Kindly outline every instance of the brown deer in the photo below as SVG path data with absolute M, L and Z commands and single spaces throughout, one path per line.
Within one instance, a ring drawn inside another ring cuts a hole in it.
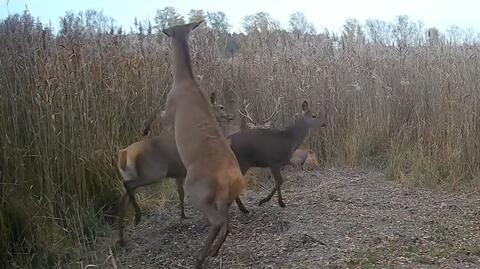
M 119 217 L 118 221 L 119 237 L 118 243 L 122 246 L 125 244 L 124 237 L 124 218 L 130 201 L 135 208 L 135 224 L 139 224 L 141 217 L 141 212 L 138 204 L 135 198 L 135 190 L 140 187 L 158 183 L 167 177 L 171 178 L 175 178 L 177 190 L 180 202 L 179 205 L 181 218 L 186 218 L 184 211 L 184 193 L 183 184 L 187 171 L 180 158 L 173 135 L 163 135 L 134 143 L 125 148 L 120 150 L 118 154 L 118 168 L 123 178 L 126 191 L 119 200 Z M 234 119 L 233 115 L 225 111 L 223 106 L 216 103 L 215 93 L 212 94 L 210 99 L 215 116 L 218 122 L 230 121 Z M 151 116 L 151 120 L 147 127 L 149 129 L 150 125 L 156 118 Z M 155 111 L 154 115 L 159 114 Z
M 319 167 L 318 160 L 314 151 L 305 149 L 300 149 L 300 148 L 296 150 L 295 151 L 292 156 L 289 163 L 293 168 L 301 170 L 314 170 L 318 168 Z
M 280 171 L 283 166 L 288 165 L 293 153 L 302 143 L 307 134 L 309 128 L 322 127 L 326 126 L 326 121 L 317 117 L 312 112 L 307 101 L 304 101 L 301 106 L 302 110 L 301 114 L 296 118 L 294 124 L 283 130 L 271 129 L 245 129 L 229 136 L 230 145 L 238 160 L 242 174 L 246 173 L 250 167 L 269 167 L 275 180 L 275 185 L 270 194 L 259 202 L 259 206 L 270 200 L 274 193 L 277 192 L 279 206 L 285 207 L 282 197 L 281 192 L 282 177 Z M 248 212 L 239 199 L 237 199 L 237 204 L 241 211 Z
M 207 255 L 213 256 L 217 255 L 229 232 L 229 222 L 228 213 L 230 205 L 241 193 L 245 186 L 244 180 L 236 158 L 221 130 L 208 104 L 208 98 L 206 93 L 197 83 L 192 72 L 188 40 L 189 33 L 199 25 L 202 21 L 188 24 L 180 25 L 163 30 L 166 35 L 170 37 L 173 50 L 174 68 L 174 77 L 172 89 L 167 95 L 166 110 L 161 113 L 161 119 L 163 124 L 174 126 L 176 144 L 181 159 L 187 169 L 187 174 L 184 185 L 185 190 L 193 205 L 201 211 L 208 220 L 210 225 L 208 235 L 195 264 L 196 268 L 200 269 Z
M 302 149 L 296 149 L 293 153 L 291 158 L 290 159 L 289 164 L 290 164 L 296 169 L 303 170 L 303 166 L 308 156 L 308 150 Z
M 229 113 L 224 110 L 224 106 L 216 103 L 216 92 L 212 92 L 210 96 L 210 100 L 213 108 L 214 108 L 214 113 L 218 122 L 219 122 L 223 130 L 223 128 L 225 124 L 226 123 L 233 120 L 235 116 L 233 114 Z M 142 135 L 145 136 L 150 132 L 150 129 L 152 124 L 160 115 L 162 111 L 161 109 L 157 108 L 156 110 L 151 113 L 147 120 L 146 120 L 142 129 Z
M 307 158 L 304 164 L 304 168 L 307 170 L 315 170 L 319 168 L 319 164 L 318 159 L 315 152 L 311 150 L 308 150 L 308 153 Z

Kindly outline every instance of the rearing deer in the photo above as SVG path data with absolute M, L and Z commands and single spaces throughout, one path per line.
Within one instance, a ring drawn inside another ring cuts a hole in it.
M 193 205 L 199 209 L 208 220 L 210 226 L 207 238 L 195 264 L 196 269 L 201 267 L 207 255 L 213 256 L 217 254 L 229 232 L 228 213 L 230 205 L 241 193 L 245 185 L 237 160 L 213 115 L 208 103 L 208 98 L 205 92 L 197 83 L 192 72 L 188 41 L 189 33 L 199 25 L 202 21 L 188 24 L 180 25 L 163 30 L 166 35 L 170 37 L 173 50 L 174 66 L 174 79 L 172 88 L 167 96 L 166 109 L 161 115 L 162 124 L 173 125 L 175 132 L 175 138 L 180 157 L 187 170 L 184 187 Z M 216 243 L 212 245 L 216 238 Z
M 184 191 L 183 187 L 184 181 L 187 171 L 180 158 L 176 144 L 175 139 L 173 135 L 163 135 L 134 143 L 125 148 L 120 150 L 118 154 L 118 162 L 117 166 L 123 178 L 126 191 L 119 200 L 119 217 L 118 221 L 119 237 L 118 243 L 122 246 L 125 244 L 124 237 L 124 217 L 130 201 L 135 208 L 135 224 L 139 224 L 141 217 L 141 213 L 140 208 L 135 198 L 135 190 L 140 187 L 157 183 L 168 177 L 175 178 L 177 190 L 179 198 L 180 218 L 186 218 L 184 211 Z M 233 115 L 225 111 L 223 106 L 216 103 L 215 91 L 210 98 L 215 117 L 220 122 L 230 121 L 234 119 Z M 155 120 L 156 111 L 150 118 L 150 123 L 146 126 L 148 134 L 149 125 Z
M 246 173 L 250 167 L 269 167 L 275 180 L 275 185 L 270 194 L 259 202 L 259 206 L 270 200 L 274 193 L 277 192 L 279 205 L 285 208 L 281 193 L 281 185 L 283 181 L 280 171 L 281 168 L 289 163 L 293 153 L 302 143 L 307 134 L 309 128 L 321 127 L 326 126 L 326 122 L 314 115 L 310 109 L 308 102 L 304 101 L 302 104 L 302 113 L 296 119 L 295 123 L 284 130 L 268 129 L 245 129 L 229 136 L 228 138 L 231 142 L 231 147 L 235 154 L 239 163 L 242 174 Z M 241 211 L 248 212 L 239 199 L 237 199 L 237 204 Z

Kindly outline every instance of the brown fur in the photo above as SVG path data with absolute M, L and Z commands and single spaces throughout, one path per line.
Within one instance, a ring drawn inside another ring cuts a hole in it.
M 119 221 L 118 225 L 119 233 L 119 245 L 125 245 L 123 223 L 127 208 L 130 201 L 134 206 L 136 224 L 141 220 L 141 212 L 135 198 L 134 193 L 137 188 L 151 184 L 158 183 L 166 177 L 172 177 L 176 179 L 177 190 L 180 202 L 179 206 L 181 218 L 186 218 L 184 211 L 184 194 L 183 185 L 186 174 L 186 169 L 181 160 L 178 151 L 173 135 L 164 135 L 141 141 L 132 144 L 126 148 L 119 151 L 118 156 L 118 168 L 122 175 L 126 192 L 121 198 L 119 204 Z M 226 113 L 222 105 L 217 104 L 213 93 L 211 100 L 215 118 L 220 122 L 224 122 L 233 120 L 233 115 Z M 127 164 L 128 159 L 132 165 L 128 168 Z
M 295 150 L 290 159 L 290 163 L 294 168 L 303 170 L 303 166 L 308 156 L 308 151 L 304 149 L 299 149 Z
M 308 152 L 307 158 L 304 164 L 304 169 L 308 170 L 306 171 L 311 171 L 315 170 L 319 168 L 319 163 L 316 155 L 314 151 L 310 150 Z
M 245 185 L 238 163 L 208 105 L 207 94 L 195 81 L 191 67 L 189 49 L 187 40 L 190 31 L 196 28 L 201 23 L 192 23 L 173 27 L 162 31 L 171 38 L 174 57 L 174 80 L 172 88 L 167 97 L 166 110 L 161 116 L 163 124 L 174 126 L 176 144 L 182 161 L 187 169 L 187 176 L 185 180 L 185 189 L 193 205 L 199 209 L 206 217 L 210 223 L 209 233 L 195 265 L 196 269 L 201 267 L 207 255 L 216 255 L 227 237 L 229 229 L 228 218 L 228 211 L 231 204 L 241 193 Z

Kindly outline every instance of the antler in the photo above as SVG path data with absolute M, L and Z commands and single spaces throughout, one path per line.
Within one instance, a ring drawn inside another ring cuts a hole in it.
M 250 116 L 249 110 L 248 112 L 248 107 L 249 107 L 251 103 L 247 103 L 247 102 L 248 101 L 244 100 L 244 107 L 245 113 L 243 113 L 241 109 L 238 110 L 239 114 L 243 116 L 248 119 L 251 123 L 256 124 L 258 123 Z
M 281 99 L 283 99 L 283 96 L 281 96 L 276 99 L 274 99 L 275 105 L 274 111 L 272 112 L 270 116 L 269 116 L 261 122 L 264 124 L 268 122 L 277 115 L 280 111 L 279 107 Z

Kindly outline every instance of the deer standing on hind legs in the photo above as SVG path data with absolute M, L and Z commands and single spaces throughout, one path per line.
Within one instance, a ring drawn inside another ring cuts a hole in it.
M 275 185 L 269 194 L 259 202 L 259 206 L 270 200 L 276 191 L 277 192 L 279 205 L 285 208 L 285 204 L 282 198 L 281 191 L 281 185 L 283 181 L 280 170 L 283 166 L 288 165 L 294 151 L 301 145 L 307 134 L 309 128 L 322 127 L 326 126 L 326 121 L 317 117 L 311 110 L 307 101 L 304 101 L 301 106 L 302 112 L 296 119 L 294 124 L 288 127 L 284 130 L 268 129 L 257 128 L 251 129 L 245 129 L 229 136 L 230 145 L 236 156 L 240 166 L 241 171 L 243 175 L 247 172 L 250 167 L 269 167 L 272 174 L 275 180 Z M 239 208 L 242 212 L 248 212 L 239 198 L 236 201 Z M 241 114 L 251 119 L 250 114 Z
M 237 160 L 213 115 L 208 103 L 208 98 L 205 92 L 198 84 L 194 78 L 191 66 L 189 48 L 187 40 L 190 32 L 197 27 L 202 21 L 188 24 L 175 26 L 162 31 L 170 37 L 173 50 L 174 66 L 174 79 L 172 89 L 167 95 L 166 110 L 160 114 L 162 123 L 174 126 L 175 138 L 180 157 L 187 170 L 184 188 L 193 205 L 199 209 L 208 220 L 210 225 L 208 235 L 195 264 L 196 268 L 200 269 L 207 255 L 215 256 L 218 252 L 229 233 L 228 214 L 230 205 L 241 193 L 245 185 Z
M 118 162 L 117 166 L 123 178 L 126 191 L 119 200 L 119 217 L 118 221 L 119 237 L 119 246 L 125 246 L 124 233 L 124 219 L 129 203 L 133 204 L 135 211 L 135 224 L 139 224 L 141 217 L 141 213 L 140 208 L 135 198 L 135 190 L 140 187 L 157 183 L 168 177 L 175 178 L 177 190 L 179 198 L 180 216 L 182 219 L 186 219 L 184 211 L 184 191 L 183 186 L 186 173 L 186 169 L 181 160 L 178 151 L 173 135 L 163 135 L 134 143 L 118 152 Z M 220 122 L 226 122 L 234 119 L 234 115 L 227 113 L 222 105 L 216 103 L 215 93 L 212 93 L 210 98 L 215 117 Z M 155 111 L 145 126 L 144 133 L 147 134 L 151 124 L 155 119 L 158 112 Z

